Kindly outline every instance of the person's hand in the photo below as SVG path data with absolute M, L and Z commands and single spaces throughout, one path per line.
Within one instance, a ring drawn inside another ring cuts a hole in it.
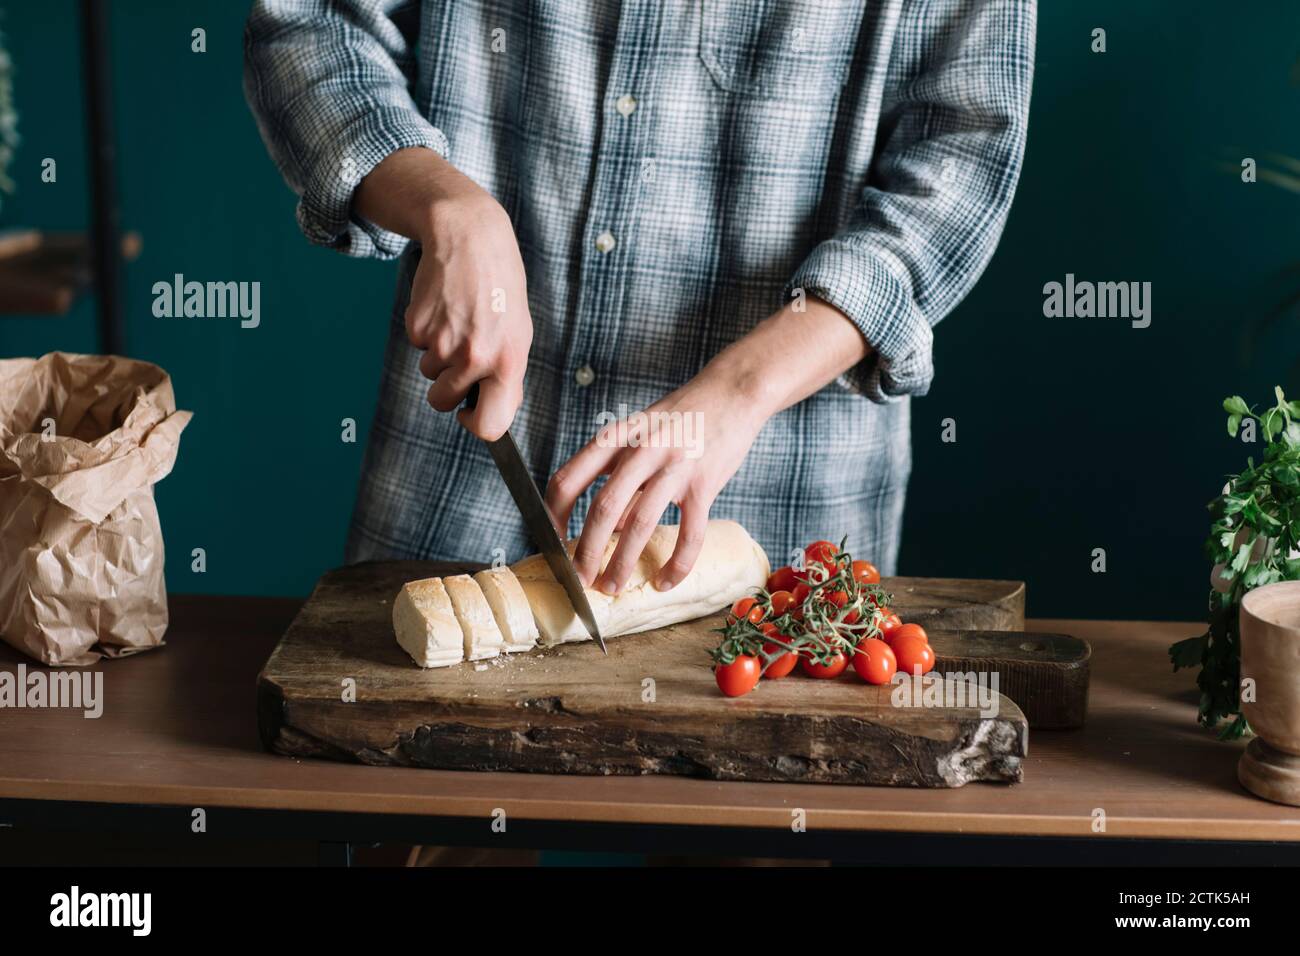
M 458 413 L 466 429 L 486 440 L 497 439 L 508 429 L 522 399 L 523 381 L 532 334 L 523 263 L 509 218 L 501 205 L 467 179 L 469 188 L 436 204 L 426 231 L 420 237 L 423 248 L 404 317 L 410 343 L 426 352 L 420 361 L 421 374 L 432 381 L 427 400 L 438 411 L 456 410 L 473 384 L 481 384 L 476 408 Z
M 701 549 L 711 507 L 721 489 L 735 474 L 763 425 L 773 415 L 814 393 L 870 354 L 870 345 L 842 311 L 810 296 L 787 305 L 723 350 L 693 379 L 640 414 L 609 426 L 555 473 L 548 486 L 547 501 L 560 529 L 566 526 L 577 498 L 603 473 L 611 476 L 592 501 L 575 554 L 575 568 L 585 583 L 613 595 L 624 587 L 650 536 L 670 502 L 680 506 L 682 517 L 674 553 L 651 581 L 661 591 L 675 586 L 690 572 Z M 602 575 L 599 564 L 613 532 L 620 531 L 619 543 Z M 773 356 L 783 356 L 777 373 L 773 374 Z
M 670 503 L 680 505 L 681 522 L 674 552 L 652 581 L 661 591 L 675 586 L 691 571 L 701 548 L 711 506 L 720 490 L 738 469 L 767 417 L 744 384 L 730 379 L 727 368 L 710 365 L 695 378 L 643 412 L 608 426 L 554 474 L 547 488 L 547 503 L 561 528 L 566 525 L 577 497 L 602 473 L 611 476 L 592 501 L 575 554 L 575 568 L 585 584 L 614 595 L 626 584 L 649 538 Z M 607 544 L 615 530 L 622 532 L 617 546 L 600 580 L 595 580 Z
M 374 222 L 421 241 L 422 250 L 404 319 L 409 342 L 424 353 L 419 364 L 421 373 L 432 381 L 427 400 L 437 410 L 447 412 L 457 409 L 474 383 L 480 384 L 476 408 L 460 411 L 458 418 L 469 431 L 486 440 L 498 439 L 509 427 L 522 399 L 523 380 L 533 333 L 522 258 L 507 212 L 485 191 L 429 149 L 403 149 L 391 155 L 362 180 L 355 201 L 359 211 Z

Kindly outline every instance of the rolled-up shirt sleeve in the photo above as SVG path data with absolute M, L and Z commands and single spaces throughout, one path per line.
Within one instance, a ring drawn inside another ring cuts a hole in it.
M 411 0 L 260 0 L 254 4 L 245 27 L 244 90 L 262 137 L 282 175 L 300 198 L 296 215 L 303 233 L 313 242 L 356 256 L 391 258 L 400 254 L 409 240 L 352 214 L 352 197 L 360 180 L 393 151 L 408 147 L 427 147 L 448 158 L 447 137 L 423 117 L 409 93 L 414 68 L 414 32 L 418 23 L 418 2 Z
M 933 376 L 932 327 L 966 296 L 991 258 L 1007 216 L 1020 171 L 1026 135 L 1033 67 L 1036 10 L 1033 0 L 909 0 L 903 4 L 885 79 L 877 152 L 860 197 L 843 227 L 812 250 L 786 285 L 787 298 L 802 292 L 834 305 L 856 324 L 874 353 L 844 374 L 839 384 L 881 403 L 927 392 Z

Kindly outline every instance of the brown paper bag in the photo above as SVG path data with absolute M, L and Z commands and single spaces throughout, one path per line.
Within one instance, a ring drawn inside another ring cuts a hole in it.
M 41 357 L 0 360 L 0 636 L 9 644 L 49 665 L 88 665 L 103 657 L 119 657 L 161 645 L 168 619 L 164 577 L 163 541 L 152 486 L 171 471 L 190 412 L 176 411 L 170 377 L 156 365 L 115 356 L 82 355 L 54 352 Z

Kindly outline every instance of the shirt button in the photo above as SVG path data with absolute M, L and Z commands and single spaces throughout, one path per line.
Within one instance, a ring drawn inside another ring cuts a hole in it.
M 629 94 L 624 94 L 617 99 L 616 104 L 616 109 L 621 116 L 628 117 L 636 110 L 638 104 L 635 98 Z
M 603 254 L 612 251 L 616 244 L 615 238 L 610 232 L 606 231 L 597 236 L 595 242 L 596 249 Z
M 588 365 L 584 365 L 575 371 L 574 377 L 577 384 L 582 387 L 587 387 L 595 380 L 595 371 Z

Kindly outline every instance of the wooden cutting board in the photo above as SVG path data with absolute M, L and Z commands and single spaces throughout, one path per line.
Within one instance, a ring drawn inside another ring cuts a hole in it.
M 827 682 L 800 677 L 765 682 L 744 698 L 726 699 L 717 691 L 705 652 L 716 644 L 721 616 L 608 640 L 608 659 L 590 642 L 431 670 L 417 669 L 393 638 L 390 602 L 406 580 L 464 572 L 469 566 L 424 562 L 369 562 L 326 573 L 259 676 L 259 726 L 265 747 L 281 754 L 433 768 L 599 774 L 673 773 L 729 779 L 952 787 L 974 780 L 1019 781 L 1027 748 L 1028 722 L 1020 707 L 1005 695 L 994 695 L 995 708 L 894 706 L 894 686 L 870 687 L 852 677 Z M 1024 585 L 1016 582 L 899 578 L 885 580 L 903 617 L 934 627 L 976 628 L 985 633 L 1023 629 Z M 965 649 L 964 665 L 990 659 L 989 638 L 962 646 L 960 632 L 934 636 L 939 656 Z M 1007 633 L 1006 639 L 1029 648 L 1050 641 L 1054 636 Z

